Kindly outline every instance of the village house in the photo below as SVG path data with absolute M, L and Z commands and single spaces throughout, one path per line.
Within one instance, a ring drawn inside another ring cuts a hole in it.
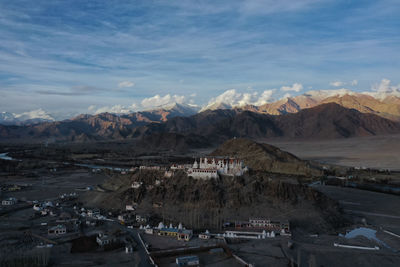
M 104 247 L 102 246 L 108 245 L 116 241 L 115 240 L 115 239 L 103 233 L 99 233 L 97 237 L 96 238 L 96 242 L 97 242 L 99 246 Z
M 177 257 L 176 260 L 176 264 L 179 266 L 199 266 L 200 262 L 198 256 L 192 255 L 190 255 L 188 256 Z
M 251 228 L 262 229 L 276 233 L 286 234 L 290 234 L 290 231 L 289 222 L 287 221 L 282 222 L 278 221 L 271 221 L 270 219 L 260 218 L 250 218 L 249 221 L 236 221 L 235 224 L 235 228 L 238 229 L 249 229 Z
M 173 228 L 161 228 L 158 233 L 158 235 L 163 236 L 168 236 L 175 237 L 179 240 L 189 241 L 192 237 L 193 236 L 193 232 L 192 230 Z
M 137 214 L 136 215 L 136 222 L 141 223 L 146 223 L 148 219 L 148 216 Z
M 202 239 L 206 240 L 211 238 L 211 235 L 208 233 L 201 233 L 200 235 L 199 233 L 199 238 Z
M 17 199 L 12 197 L 2 200 L 2 205 L 4 206 L 8 206 L 15 205 L 17 203 Z
M 100 215 L 100 210 L 96 209 L 92 210 L 92 209 L 88 210 L 87 211 L 87 216 L 90 217 L 98 217 L 96 216 Z
M 145 233 L 148 234 L 154 234 L 155 232 L 156 231 L 152 228 L 145 228 Z
M 48 228 L 48 235 L 51 236 L 56 236 L 63 235 L 67 233 L 67 229 L 65 225 L 62 225 L 61 224 Z
M 130 224 L 134 222 L 132 221 L 136 221 L 136 217 L 131 213 L 128 212 L 128 213 L 119 214 L 118 217 L 118 221 L 122 224 Z

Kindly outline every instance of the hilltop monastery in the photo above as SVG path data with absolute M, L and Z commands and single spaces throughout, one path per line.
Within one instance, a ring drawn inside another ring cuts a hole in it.
M 205 157 L 199 159 L 199 161 L 195 160 L 192 167 L 187 170 L 188 175 L 194 178 L 208 179 L 211 178 L 218 178 L 220 174 L 223 175 L 235 176 L 239 176 L 243 175 L 243 173 L 247 171 L 247 167 L 245 167 L 243 161 L 239 159 L 235 158 L 217 157 Z

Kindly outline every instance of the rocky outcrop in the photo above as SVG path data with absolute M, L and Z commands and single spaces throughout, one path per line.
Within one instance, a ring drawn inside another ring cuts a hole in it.
M 287 174 L 311 176 L 318 176 L 322 175 L 322 171 L 317 168 L 312 166 L 309 162 L 304 161 L 291 154 L 271 145 L 258 143 L 248 139 L 241 138 L 237 139 L 236 138 L 227 141 L 210 154 L 213 156 L 224 156 L 237 157 L 243 160 L 246 166 L 256 171 L 262 171 Z

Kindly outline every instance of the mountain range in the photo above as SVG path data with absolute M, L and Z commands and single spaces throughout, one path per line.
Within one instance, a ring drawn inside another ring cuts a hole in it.
M 268 103 L 260 106 L 254 106 L 248 105 L 239 108 L 265 114 L 280 115 L 290 113 L 296 113 L 305 108 L 309 108 L 328 103 L 336 103 L 344 107 L 357 110 L 363 113 L 371 113 L 391 120 L 400 121 L 400 98 L 396 96 L 386 96 L 385 98 L 381 99 L 376 98 L 371 95 L 359 93 L 356 93 L 346 90 L 334 91 L 330 92 L 318 91 L 313 91 L 294 97 L 290 97 L 284 98 L 272 103 Z
M 139 122 L 163 122 L 170 118 L 177 116 L 190 116 L 196 113 L 208 110 L 227 109 L 237 109 L 246 110 L 258 113 L 276 115 L 280 115 L 290 113 L 296 113 L 303 109 L 314 107 L 321 104 L 330 103 L 336 103 L 344 107 L 358 110 L 363 113 L 371 113 L 395 121 L 400 121 L 400 93 L 378 93 L 370 92 L 358 93 L 345 89 L 340 89 L 336 90 L 328 90 L 310 91 L 294 97 L 285 97 L 274 102 L 258 105 L 245 104 L 247 101 L 240 101 L 241 105 L 233 105 L 229 99 L 219 99 L 213 102 L 210 102 L 201 109 L 195 106 L 175 103 L 145 111 L 133 112 L 126 114 L 111 113 L 114 115 L 121 116 L 136 117 Z M 51 122 L 56 121 L 58 117 L 51 114 L 41 109 L 18 114 L 7 112 L 0 112 L 0 124 L 7 125 L 29 125 L 44 122 Z M 92 115 L 80 115 L 76 117 L 103 116 L 104 113 Z
M 142 112 L 119 116 L 107 113 L 96 115 L 82 115 L 70 120 L 58 122 L 47 122 L 38 124 L 21 126 L 0 126 L 0 141 L 33 142 L 54 140 L 55 141 L 73 141 L 122 140 L 128 139 L 138 141 L 138 147 L 146 149 L 174 149 L 178 147 L 185 149 L 189 147 L 202 147 L 219 144 L 234 137 L 245 137 L 254 139 L 273 138 L 300 139 L 328 139 L 400 133 L 400 123 L 372 114 L 360 112 L 354 109 L 349 109 L 335 103 L 327 103 L 311 108 L 303 109 L 296 113 L 288 113 L 280 115 L 264 114 L 241 109 L 228 109 L 208 110 L 189 116 L 178 116 L 170 118 L 168 114 L 161 112 Z

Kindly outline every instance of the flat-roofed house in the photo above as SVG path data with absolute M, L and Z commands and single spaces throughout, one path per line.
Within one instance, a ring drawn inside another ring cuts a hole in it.
M 62 225 L 60 224 L 49 228 L 48 231 L 48 235 L 52 236 L 56 236 L 63 235 L 67 233 L 67 229 L 65 225 Z

